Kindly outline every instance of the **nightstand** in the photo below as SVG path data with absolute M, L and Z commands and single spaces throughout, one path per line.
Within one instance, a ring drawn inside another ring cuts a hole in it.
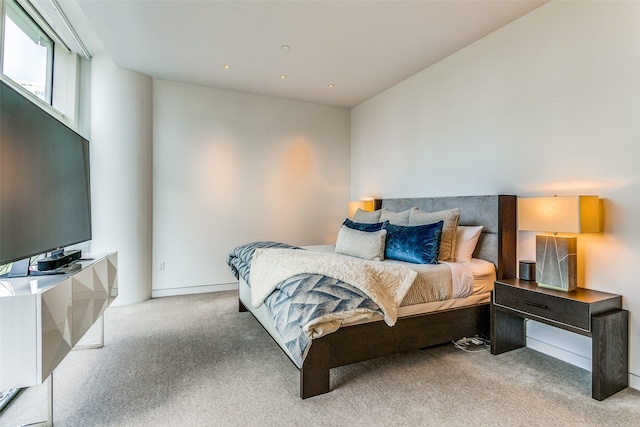
M 559 291 L 540 287 L 534 282 L 515 279 L 503 279 L 495 282 L 491 308 L 491 354 L 500 354 L 526 345 L 525 319 L 530 319 L 557 327 L 592 338 L 592 397 L 597 400 L 603 400 L 628 386 L 628 312 L 622 309 L 622 296 L 581 288 L 568 292 Z

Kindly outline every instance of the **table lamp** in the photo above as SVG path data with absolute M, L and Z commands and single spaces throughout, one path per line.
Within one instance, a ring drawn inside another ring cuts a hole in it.
M 348 217 L 352 219 L 354 216 L 357 209 L 361 209 L 367 211 L 375 211 L 375 199 L 364 199 L 362 200 L 349 202 L 349 213 Z
M 526 198 L 518 198 L 518 212 L 519 230 L 548 232 L 553 234 L 536 235 L 536 281 L 539 286 L 565 291 L 574 290 L 577 286 L 577 236 L 557 236 L 558 232 L 575 234 L 600 231 L 599 206 L 599 200 L 597 196 L 554 196 L 552 197 Z

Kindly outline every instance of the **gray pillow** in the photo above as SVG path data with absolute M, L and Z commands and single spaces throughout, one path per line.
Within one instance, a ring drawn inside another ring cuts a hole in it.
M 354 222 L 372 224 L 381 222 L 380 220 L 381 210 L 371 211 L 366 211 L 358 208 L 354 215 L 353 220 Z
M 410 212 L 413 210 L 418 210 L 415 207 L 401 212 L 394 212 L 390 211 L 385 208 L 382 208 L 379 222 L 389 221 L 390 224 L 395 225 L 407 226 L 411 224 L 409 224 Z
M 335 252 L 339 254 L 347 255 L 363 259 L 370 260 L 380 261 L 384 259 L 385 246 L 387 231 L 383 229 L 375 232 L 368 232 L 351 229 L 343 225 L 340 230 L 337 238 Z
M 455 251 L 456 235 L 460 214 L 460 208 L 453 209 L 434 212 L 428 212 L 417 209 L 411 210 L 408 225 L 413 226 L 423 225 L 435 223 L 440 221 L 444 221 L 441 238 L 440 249 L 438 261 L 454 261 Z

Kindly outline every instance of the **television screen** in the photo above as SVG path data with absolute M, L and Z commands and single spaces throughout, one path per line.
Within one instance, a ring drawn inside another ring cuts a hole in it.
M 0 265 L 44 253 L 91 239 L 90 185 L 89 164 L 89 142 L 4 82 L 0 81 Z

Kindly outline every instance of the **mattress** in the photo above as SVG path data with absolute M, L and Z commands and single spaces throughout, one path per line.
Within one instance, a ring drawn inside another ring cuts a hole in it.
M 496 277 L 495 266 L 490 262 L 483 260 L 474 258 L 468 263 L 473 275 L 473 287 L 472 291 L 468 296 L 460 298 L 454 298 L 438 301 L 434 301 L 409 305 L 404 305 L 399 308 L 398 317 L 399 318 L 428 313 L 437 311 L 487 303 L 491 302 L 491 293 Z M 382 320 L 382 316 L 376 314 L 370 319 L 365 319 L 343 326 L 344 327 L 375 321 Z

